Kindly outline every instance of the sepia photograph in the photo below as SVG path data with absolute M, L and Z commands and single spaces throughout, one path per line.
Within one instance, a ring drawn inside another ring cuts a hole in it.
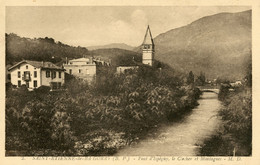
M 207 160 L 207 156 L 252 157 L 252 6 L 247 6 L 5 6 L 5 120 L 5 157 L 44 156 L 198 156 Z

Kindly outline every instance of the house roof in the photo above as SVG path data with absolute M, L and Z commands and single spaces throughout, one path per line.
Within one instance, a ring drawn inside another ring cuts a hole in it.
M 154 43 L 152 37 L 151 31 L 149 27 L 149 25 L 148 25 L 144 39 L 142 46 L 143 45 L 145 44 L 150 45 L 154 45 Z
M 89 62 L 90 61 L 89 58 L 77 58 L 79 59 L 68 60 L 71 62 Z
M 48 69 L 64 70 L 63 68 L 59 67 L 52 63 L 51 62 L 37 61 L 24 60 L 20 62 L 19 62 L 8 69 L 9 71 L 24 63 L 25 63 L 29 64 L 37 68 Z

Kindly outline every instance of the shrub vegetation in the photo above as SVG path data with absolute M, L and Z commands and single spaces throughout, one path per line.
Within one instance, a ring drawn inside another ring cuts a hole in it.
M 23 88 L 16 90 L 8 90 L 6 97 L 6 155 L 102 155 L 111 155 L 117 152 L 120 148 L 130 144 L 145 136 L 149 130 L 154 129 L 162 123 L 168 122 L 190 110 L 197 105 L 197 100 L 200 95 L 200 91 L 192 85 L 188 86 L 184 86 L 180 77 L 168 68 L 159 69 L 141 65 L 138 69 L 130 71 L 124 74 L 116 74 L 108 68 L 104 68 L 97 77 L 95 82 L 89 85 L 84 81 L 73 79 L 66 84 L 66 90 L 60 91 L 46 92 L 46 87 L 30 92 Z
M 200 155 L 225 156 L 230 156 L 234 155 L 239 156 L 250 156 L 252 153 L 252 85 L 252 77 L 250 69 L 247 76 L 246 75 L 246 80 L 243 86 L 237 87 L 232 90 L 229 90 L 231 86 L 226 84 L 223 84 L 220 89 L 219 98 L 223 103 L 223 108 L 219 111 L 219 115 L 222 119 L 223 123 L 220 127 L 219 131 L 213 136 L 205 141 L 200 151 Z

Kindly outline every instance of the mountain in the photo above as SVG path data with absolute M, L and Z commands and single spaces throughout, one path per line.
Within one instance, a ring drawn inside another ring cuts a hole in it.
M 135 48 L 133 47 L 123 43 L 113 43 L 111 44 L 99 46 L 90 46 L 86 48 L 89 50 L 103 49 L 114 48 L 129 50 L 133 50 Z
M 205 73 L 208 78 L 224 77 L 230 79 L 242 79 L 244 75 L 246 65 L 251 59 L 251 52 L 252 42 L 251 33 L 252 29 L 251 10 L 237 13 L 222 13 L 210 16 L 207 16 L 197 20 L 186 26 L 170 30 L 161 34 L 154 38 L 155 48 L 155 58 L 160 61 L 165 62 L 175 69 L 186 72 L 192 71 L 198 75 L 201 71 Z M 140 51 L 140 47 L 135 50 Z

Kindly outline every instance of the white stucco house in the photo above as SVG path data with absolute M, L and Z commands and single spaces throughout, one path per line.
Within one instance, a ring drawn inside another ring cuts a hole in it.
M 12 85 L 17 85 L 15 86 L 20 87 L 22 85 L 26 85 L 26 87 L 30 90 L 37 88 L 41 86 L 50 86 L 52 90 L 53 89 L 59 89 L 65 82 L 65 72 L 63 68 L 57 66 L 50 62 L 24 60 L 10 67 L 8 70 L 10 73 L 11 81 Z
M 119 74 L 127 72 L 129 70 L 133 70 L 138 69 L 138 66 L 134 65 L 135 66 L 119 66 L 115 69 L 118 69 L 115 71 Z
M 63 63 L 64 68 L 68 74 L 74 75 L 74 76 L 87 81 L 88 82 L 90 82 L 94 80 L 96 75 L 97 67 L 96 63 L 94 62 L 92 57 L 90 58 L 81 58 L 70 60 L 64 64 Z

